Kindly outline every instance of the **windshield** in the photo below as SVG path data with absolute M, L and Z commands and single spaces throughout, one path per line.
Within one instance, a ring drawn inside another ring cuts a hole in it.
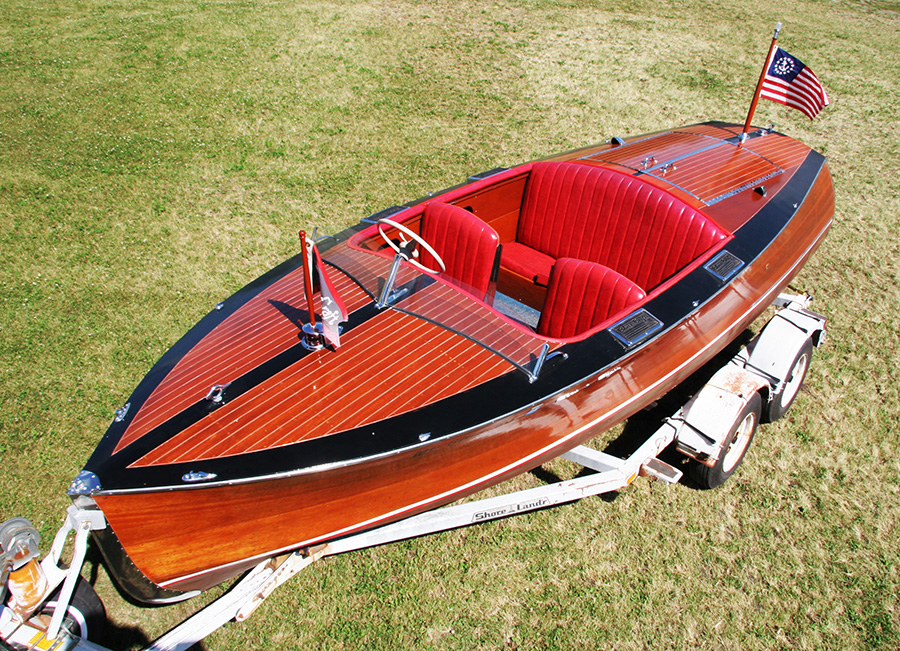
M 403 262 L 399 268 L 386 301 L 386 307 L 425 319 L 459 334 L 491 351 L 526 373 L 534 381 L 549 350 L 549 343 L 524 330 L 469 294 Z M 381 297 L 394 260 L 379 253 L 362 250 L 342 243 L 322 253 L 323 259 L 352 278 L 375 300 Z

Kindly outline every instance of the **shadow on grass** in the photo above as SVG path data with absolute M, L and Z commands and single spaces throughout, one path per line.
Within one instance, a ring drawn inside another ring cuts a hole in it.
M 633 453 L 679 409 L 710 380 L 715 373 L 732 359 L 755 335 L 753 331 L 745 330 L 721 352 L 681 383 L 650 406 L 627 420 L 621 434 L 604 448 L 605 453 L 625 459 Z M 697 490 L 703 488 L 688 475 L 687 466 L 691 461 L 685 456 L 677 451 L 673 442 L 657 456 L 660 460 L 680 470 L 684 473 L 679 483 L 689 488 Z
M 623 459 L 630 456 L 696 393 L 709 381 L 716 372 L 730 361 L 756 334 L 746 329 L 722 351 L 697 371 L 649 407 L 629 418 L 618 436 L 607 443 L 603 449 L 604 453 Z M 681 484 L 690 489 L 699 490 L 703 488 L 689 476 L 688 465 L 693 461 L 677 451 L 673 442 L 657 456 L 660 460 L 682 471 Z M 545 484 L 553 484 L 565 480 L 544 466 L 540 466 L 530 471 L 531 475 Z M 620 494 L 617 489 L 595 496 L 607 503 L 612 503 Z M 574 477 L 585 477 L 597 471 L 582 466 Z M 553 505 L 546 508 L 554 508 L 559 505 Z
M 142 628 L 136 625 L 124 624 L 112 621 L 107 617 L 98 631 L 96 626 L 90 634 L 90 641 L 111 650 L 128 649 L 146 649 L 153 641 Z M 92 585 L 96 585 L 100 568 L 103 563 L 102 555 L 96 544 L 91 540 L 85 558 L 85 566 L 89 569 L 87 581 Z M 118 594 L 123 600 L 137 607 L 162 610 L 166 607 L 138 603 L 120 590 L 114 579 L 113 584 L 116 588 Z M 204 644 L 200 642 L 190 647 L 189 651 L 206 651 Z

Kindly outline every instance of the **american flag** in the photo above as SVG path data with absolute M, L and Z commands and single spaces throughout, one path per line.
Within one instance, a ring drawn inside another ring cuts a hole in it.
M 774 54 L 765 75 L 760 96 L 786 105 L 798 109 L 810 118 L 814 118 L 823 107 L 828 105 L 829 101 L 826 91 L 814 73 L 798 59 L 778 47 Z

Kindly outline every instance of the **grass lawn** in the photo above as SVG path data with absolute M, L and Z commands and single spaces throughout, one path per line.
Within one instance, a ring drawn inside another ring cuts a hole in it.
M 828 155 L 838 197 L 832 234 L 793 285 L 815 294 L 814 308 L 830 317 L 830 334 L 789 417 L 761 430 L 739 474 L 715 492 L 639 481 L 611 499 L 590 498 L 574 505 L 326 560 L 284 586 L 246 623 L 229 625 L 206 640 L 208 649 L 897 649 L 900 645 L 900 474 L 898 420 L 900 153 L 900 6 L 889 0 L 584 1 L 564 0 L 306 2 L 265 0 L 2 1 L 0 11 L 0 517 L 26 516 L 40 529 L 46 550 L 68 503 L 65 490 L 128 395 L 156 359 L 214 304 L 296 251 L 298 228 L 333 233 L 380 209 L 459 182 L 469 174 L 604 140 L 712 119 L 743 120 L 776 19 L 785 24 L 779 43 L 814 69 L 834 101 L 815 121 L 772 102 L 761 102 L 755 120 L 798 138 Z M 198 605 L 142 610 L 119 599 L 102 566 L 85 568 L 107 604 L 118 647 L 139 648 Z

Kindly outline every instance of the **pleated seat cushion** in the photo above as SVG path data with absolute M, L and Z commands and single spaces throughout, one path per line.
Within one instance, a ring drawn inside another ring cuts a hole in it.
M 569 258 L 560 258 L 551 271 L 547 295 L 538 326 L 538 333 L 555 338 L 566 338 L 578 335 L 622 312 L 645 297 L 645 292 L 631 280 L 601 264 Z
M 503 265 L 529 278 L 547 271 L 547 259 L 576 258 L 598 263 L 617 271 L 648 291 L 693 261 L 715 244 L 728 237 L 728 233 L 700 212 L 677 197 L 634 176 L 595 166 L 565 162 L 541 162 L 534 165 L 529 178 L 518 223 L 515 246 L 504 245 Z
M 425 241 L 440 255 L 446 267 L 443 275 L 480 298 L 487 294 L 495 270 L 500 238 L 494 229 L 465 209 L 447 203 L 431 202 L 424 209 L 420 232 Z M 428 252 L 420 248 L 420 261 L 427 267 L 438 270 L 439 266 Z

